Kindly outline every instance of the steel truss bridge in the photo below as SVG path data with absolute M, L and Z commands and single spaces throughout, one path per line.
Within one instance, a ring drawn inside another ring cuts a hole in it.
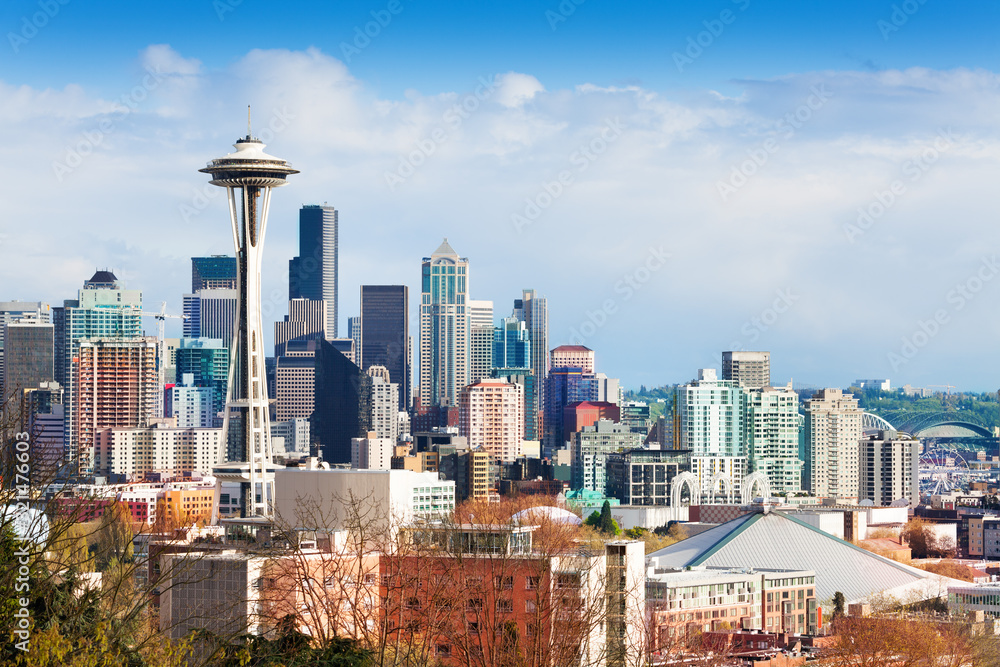
M 918 412 L 894 410 L 882 412 L 878 415 L 866 412 L 863 416 L 863 430 L 894 430 L 904 435 L 921 440 L 923 447 L 919 465 L 921 493 L 934 495 L 954 491 L 968 490 L 970 480 L 989 479 L 993 476 L 989 471 L 977 469 L 976 464 L 978 452 L 996 453 L 999 440 L 993 435 L 991 427 L 973 416 L 954 412 Z

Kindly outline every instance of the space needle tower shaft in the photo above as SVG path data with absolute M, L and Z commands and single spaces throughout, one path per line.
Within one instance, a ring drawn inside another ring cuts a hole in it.
M 211 184 L 226 188 L 237 264 L 238 304 L 231 351 L 223 429 L 226 461 L 219 461 L 213 472 L 217 479 L 215 512 L 218 512 L 219 487 L 223 481 L 239 481 L 241 488 L 241 515 L 270 517 L 273 509 L 274 485 L 261 309 L 261 265 L 272 188 L 286 185 L 286 176 L 299 173 L 284 160 L 265 154 L 263 143 L 250 133 L 248 108 L 248 133 L 234 144 L 235 152 L 211 161 L 200 171 L 211 175 Z

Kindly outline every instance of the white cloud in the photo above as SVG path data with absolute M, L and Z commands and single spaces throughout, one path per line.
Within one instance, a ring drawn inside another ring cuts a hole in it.
M 742 94 L 728 98 L 707 90 L 682 98 L 639 87 L 597 87 L 584 82 L 572 89 L 547 90 L 529 73 L 500 74 L 496 91 L 476 97 L 478 81 L 466 81 L 448 91 L 410 91 L 401 99 L 381 99 L 340 61 L 320 51 L 254 50 L 228 68 L 216 71 L 161 44 L 142 51 L 137 64 L 157 68 L 164 78 L 126 114 L 116 113 L 118 103 L 68 82 L 60 91 L 0 84 L 0 176 L 7 185 L 0 242 L 2 298 L 70 299 L 94 266 L 115 266 L 146 292 L 146 301 L 178 309 L 192 255 L 232 251 L 225 206 L 197 169 L 243 134 L 246 104 L 253 104 L 254 132 L 303 172 L 274 195 L 264 277 L 266 294 L 286 292 L 287 261 L 296 251 L 296 210 L 300 204 L 327 201 L 341 209 L 342 321 L 356 309 L 358 283 L 405 281 L 416 289 L 420 259 L 445 236 L 473 262 L 472 287 L 475 297 L 493 299 L 500 316 L 522 287 L 533 287 L 550 296 L 552 343 L 562 342 L 606 301 L 615 300 L 616 312 L 590 339 L 604 370 L 633 384 L 684 380 L 734 342 L 773 350 L 776 377 L 836 384 L 857 376 L 886 374 L 902 381 L 991 387 L 1000 365 L 975 352 L 992 345 L 1000 318 L 988 305 L 1000 289 L 999 279 L 897 374 L 887 366 L 887 355 L 1000 240 L 990 213 L 1000 143 L 994 120 L 1000 96 L 997 74 L 980 70 L 802 73 L 767 81 L 742 81 Z M 844 229 L 897 179 L 907 190 L 852 244 Z M 615 285 L 641 267 L 651 246 L 665 246 L 673 258 L 627 298 Z M 802 298 L 751 341 L 745 329 L 773 300 L 776 290 L 792 287 Z M 915 181 L 905 169 L 949 126 L 957 137 Z M 718 189 L 767 143 L 778 146 L 724 202 Z M 510 216 L 525 211 L 526 201 L 544 202 L 537 219 L 517 233 Z M 405 163 L 420 162 L 394 191 L 385 177 Z M 84 149 L 78 165 L 58 181 L 52 167 Z M 611 121 L 624 128 L 613 141 L 601 136 Z M 830 93 L 822 104 L 807 108 L 818 86 Z M 570 176 L 557 197 L 546 200 L 564 172 Z M 122 79 L 123 96 L 141 83 Z
M 541 83 L 533 76 L 521 73 L 511 72 L 497 76 L 498 84 L 498 89 L 494 97 L 499 104 L 509 108 L 520 107 L 545 90 Z

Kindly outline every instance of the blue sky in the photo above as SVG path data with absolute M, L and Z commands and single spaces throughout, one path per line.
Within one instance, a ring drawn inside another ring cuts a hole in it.
M 303 173 L 275 195 L 264 277 L 270 312 L 282 316 L 287 261 L 295 249 L 295 212 L 300 204 L 327 201 L 341 209 L 341 327 L 356 309 L 360 283 L 403 282 L 418 287 L 419 261 L 445 237 L 473 262 L 472 296 L 495 301 L 497 316 L 505 315 L 522 287 L 534 287 L 550 298 L 552 343 L 578 338 L 597 351 L 599 368 L 631 385 L 686 381 L 730 347 L 772 350 L 774 381 L 839 386 L 859 377 L 890 377 L 895 384 L 951 384 L 974 390 L 995 390 L 1000 363 L 990 352 L 1000 332 L 1000 280 L 994 280 L 998 100 L 997 4 L 986 2 L 632 2 L 433 3 L 423 0 L 363 3 L 176 2 L 166 3 L 5 2 L 0 9 L 0 168 L 7 187 L 0 203 L 0 299 L 70 299 L 94 266 L 111 266 L 153 306 L 164 300 L 176 312 L 189 277 L 189 256 L 231 252 L 225 209 L 195 169 L 230 149 L 249 101 L 255 105 L 255 126 L 269 132 L 269 151 L 288 159 Z M 375 12 L 385 23 L 368 43 L 354 40 Z M 463 103 L 473 110 L 458 118 L 452 109 Z

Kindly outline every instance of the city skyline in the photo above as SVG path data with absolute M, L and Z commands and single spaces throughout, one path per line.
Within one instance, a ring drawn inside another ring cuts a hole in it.
M 565 17 L 554 3 L 509 10 L 496 29 L 503 36 L 520 20 L 540 47 L 518 55 L 489 41 L 465 62 L 442 66 L 440 54 L 470 39 L 472 32 L 442 39 L 441 47 L 414 54 L 414 39 L 445 10 L 404 7 L 357 53 L 342 49 L 381 7 L 323 9 L 329 37 L 291 31 L 300 17 L 293 9 L 278 19 L 273 38 L 252 51 L 228 37 L 208 45 L 210 32 L 251 25 L 256 4 L 249 0 L 222 12 L 190 4 L 197 40 L 188 39 L 173 19 L 67 63 L 60 36 L 91 23 L 88 41 L 114 27 L 96 10 L 66 6 L 25 43 L 7 41 L 11 65 L 0 70 L 9 116 L 0 134 L 19 160 L 4 166 L 11 188 L 0 245 L 5 298 L 61 304 L 96 267 L 110 267 L 127 287 L 179 315 L 192 257 L 228 253 L 224 202 L 191 174 L 232 132 L 250 102 L 256 131 L 305 173 L 294 197 L 276 203 L 264 271 L 265 318 L 275 322 L 285 315 L 287 263 L 296 253 L 296 214 L 301 205 L 329 202 L 341 212 L 339 327 L 359 312 L 357 286 L 364 284 L 420 285 L 415 262 L 445 236 L 469 258 L 477 279 L 471 297 L 496 303 L 495 320 L 524 287 L 550 299 L 549 347 L 580 342 L 597 351 L 604 369 L 630 387 L 689 381 L 701 367 L 719 367 L 719 350 L 771 350 L 773 382 L 845 387 L 855 377 L 890 377 L 895 385 L 955 385 L 966 390 L 993 391 L 1000 362 L 984 354 L 1000 329 L 1000 315 L 994 313 L 997 232 L 989 222 L 988 175 L 999 142 L 990 111 L 1000 89 L 994 55 L 981 47 L 992 8 L 947 11 L 927 3 L 896 21 L 892 7 L 847 3 L 835 17 L 830 9 L 790 9 L 780 18 L 772 6 L 743 1 L 691 8 L 648 8 L 643 21 L 628 21 L 597 5 L 582 4 Z M 599 63 L 580 48 L 603 21 L 611 38 L 637 31 L 635 40 Z M 14 36 L 37 5 L 12 2 L 1 15 Z M 441 26 L 460 26 L 472 19 L 453 12 Z M 823 26 L 855 26 L 825 38 Z M 763 48 L 779 29 L 789 38 Z M 167 336 L 177 336 L 181 324 L 168 321 Z

